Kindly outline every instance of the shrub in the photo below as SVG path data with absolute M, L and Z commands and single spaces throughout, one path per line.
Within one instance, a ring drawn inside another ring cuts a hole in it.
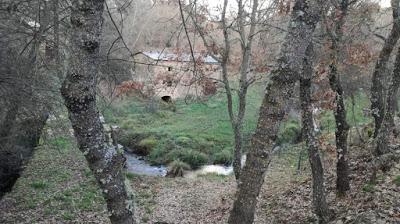
M 150 153 L 147 158 L 149 162 L 155 165 L 167 164 L 168 163 L 178 158 L 179 157 L 171 157 L 169 154 L 175 149 L 179 148 L 180 147 L 176 145 L 174 141 L 168 138 L 163 138 L 157 145 Z
M 153 148 L 157 146 L 158 142 L 158 141 L 154 136 L 150 136 L 150 137 L 145 138 L 139 141 L 138 145 L 137 145 L 140 149 L 138 150 L 142 151 L 142 154 L 148 155 L 152 150 Z
M 228 165 L 232 163 L 233 159 L 232 151 L 228 149 L 225 149 L 221 151 L 216 153 L 215 155 L 214 162 L 216 164 L 221 164 Z
M 172 177 L 182 177 L 184 173 L 185 170 L 190 170 L 190 165 L 178 159 L 179 160 L 174 160 L 173 162 L 168 165 L 168 171 L 167 176 Z
M 278 139 L 277 142 L 278 144 L 287 143 L 296 143 L 299 139 L 301 136 L 302 131 L 301 130 L 301 126 L 298 120 L 296 119 L 289 119 L 289 120 L 281 125 L 278 135 Z
M 191 165 L 191 167 L 196 168 L 197 168 L 207 163 L 208 161 L 208 157 L 206 154 L 190 149 L 186 150 L 184 150 L 182 156 L 181 160 Z
M 197 168 L 207 163 L 208 161 L 208 156 L 205 154 L 201 152 L 197 151 L 193 149 L 190 149 L 178 147 L 176 148 L 171 150 L 167 152 L 168 153 L 164 156 L 167 157 L 164 159 L 167 163 L 176 160 L 180 160 L 188 164 L 193 168 Z

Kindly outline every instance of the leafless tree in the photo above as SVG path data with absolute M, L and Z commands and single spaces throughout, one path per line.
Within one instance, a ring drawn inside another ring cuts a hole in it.
M 231 224 L 237 224 L 252 223 L 259 193 L 264 180 L 265 174 L 270 162 L 270 157 L 272 146 L 276 138 L 280 123 L 286 114 L 285 109 L 293 92 L 295 83 L 299 80 L 301 71 L 303 70 L 303 62 L 306 55 L 306 50 L 311 43 L 313 34 L 316 26 L 320 19 L 321 9 L 319 1 L 314 1 L 296 0 L 293 9 L 288 29 L 288 33 L 282 46 L 277 68 L 272 73 L 271 78 L 266 88 L 265 95 L 261 107 L 257 127 L 255 133 L 252 138 L 250 147 L 247 156 L 247 160 L 240 176 L 236 197 L 228 222 Z
M 350 189 L 349 176 L 349 171 L 347 157 L 347 140 L 349 128 L 346 118 L 346 110 L 344 100 L 344 93 L 338 72 L 338 63 L 340 63 L 340 57 L 343 47 L 342 48 L 343 40 L 343 31 L 349 7 L 351 3 L 347 0 L 335 2 L 333 13 L 330 14 L 333 18 L 329 21 L 333 21 L 333 26 L 332 30 L 328 25 L 326 29 L 331 44 L 330 48 L 329 81 L 331 89 L 335 92 L 335 97 L 336 107 L 334 113 L 336 125 L 336 140 L 337 162 L 337 175 L 336 186 L 339 195 L 343 195 Z M 352 1 L 353 4 L 356 1 Z M 324 22 L 327 24 L 327 21 Z
M 374 118 L 375 122 L 375 127 L 374 136 L 375 138 L 378 134 L 384 118 L 385 110 L 385 95 L 384 80 L 387 69 L 387 65 L 390 59 L 391 54 L 400 36 L 400 29 L 399 0 L 391 0 L 392 13 L 393 23 L 392 29 L 389 35 L 386 39 L 383 47 L 379 55 L 373 74 L 372 78 L 371 95 L 371 113 Z M 377 151 L 376 154 L 381 154 L 381 152 Z
M 320 223 L 326 223 L 329 219 L 330 214 L 327 206 L 325 194 L 323 165 L 319 153 L 319 144 L 315 134 L 315 129 L 313 119 L 313 106 L 311 101 L 312 95 L 311 89 L 313 73 L 313 43 L 311 43 L 306 52 L 306 57 L 304 60 L 303 71 L 300 80 L 300 100 L 303 114 L 302 115 L 303 135 L 307 144 L 309 161 L 311 165 L 312 176 L 313 202 L 314 211 L 320 219 Z
M 133 216 L 133 201 L 125 185 L 124 167 L 125 159 L 122 152 L 118 152 L 115 146 L 107 142 L 96 104 L 96 80 L 98 71 L 99 57 L 100 37 L 102 30 L 102 16 L 104 8 L 104 0 L 99 1 L 87 0 L 73 0 L 71 8 L 71 36 L 70 40 L 71 46 L 71 65 L 68 70 L 66 78 L 61 88 L 61 92 L 68 110 L 70 119 L 79 148 L 85 156 L 90 168 L 94 175 L 101 189 L 106 200 L 111 222 L 121 224 L 135 223 Z
M 252 50 L 255 38 L 257 34 L 257 27 L 260 21 L 259 12 L 259 4 L 258 0 L 253 0 L 249 2 L 239 0 L 237 3 L 237 13 L 231 17 L 228 13 L 228 1 L 224 0 L 220 17 L 220 28 L 217 30 L 222 32 L 222 44 L 218 47 L 218 38 L 207 35 L 207 24 L 201 24 L 195 19 L 197 15 L 191 15 L 192 21 L 202 40 L 208 54 L 212 55 L 220 63 L 222 70 L 222 79 L 218 80 L 223 84 L 227 99 L 227 109 L 234 135 L 234 157 L 233 166 L 236 179 L 238 180 L 240 175 L 243 143 L 243 134 L 242 132 L 247 105 L 246 100 L 248 88 L 257 80 L 252 69 L 253 59 Z M 232 48 L 235 42 L 239 42 L 240 48 L 240 65 L 238 74 L 233 74 L 228 70 L 232 59 Z M 238 101 L 236 109 L 234 102 L 235 95 L 234 86 L 238 82 L 237 97 Z M 248 13 L 245 3 L 250 4 L 251 8 Z

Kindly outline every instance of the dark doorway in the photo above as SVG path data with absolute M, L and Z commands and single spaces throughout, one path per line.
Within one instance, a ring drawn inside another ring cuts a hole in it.
M 171 96 L 163 96 L 161 97 L 162 101 L 169 103 L 173 102 L 172 101 L 172 100 Z

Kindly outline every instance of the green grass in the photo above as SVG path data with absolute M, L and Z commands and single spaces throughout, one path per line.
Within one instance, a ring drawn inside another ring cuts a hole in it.
M 148 108 L 149 102 L 134 98 L 129 98 L 117 103 L 104 111 L 104 115 L 107 121 L 115 124 L 121 127 L 125 132 L 122 144 L 126 143 L 136 148 L 143 146 L 151 149 L 149 158 L 151 162 L 167 164 L 177 159 L 187 163 L 193 167 L 197 167 L 206 163 L 227 163 L 230 157 L 226 155 L 227 149 L 232 155 L 233 147 L 233 132 L 227 110 L 225 93 L 220 93 L 205 100 L 186 104 L 184 100 L 178 100 L 175 104 L 176 112 L 162 106 L 161 102 L 158 110 L 154 112 L 149 112 Z M 257 122 L 258 112 L 262 98 L 263 88 L 260 83 L 251 87 L 248 94 L 247 101 L 248 105 L 244 121 L 243 132 L 246 137 L 250 136 L 254 130 Z M 235 108 L 237 104 L 237 100 L 235 96 L 234 102 Z
M 355 104 L 354 107 L 354 115 L 352 109 L 352 102 L 350 97 L 345 100 L 346 112 L 346 116 L 348 124 L 353 127 L 356 125 L 361 125 L 370 123 L 372 120 L 370 116 L 365 116 L 363 112 L 364 109 L 370 109 L 370 100 L 366 94 L 362 92 L 359 92 L 354 95 Z M 333 111 L 329 110 L 326 110 L 321 113 L 321 130 L 327 132 L 334 132 L 336 127 Z
M 362 188 L 362 189 L 364 192 L 373 193 L 375 190 L 375 185 L 372 183 L 366 183 Z
M 48 183 L 45 181 L 42 180 L 38 181 L 34 181 L 31 185 L 31 187 L 37 190 L 40 189 L 46 189 L 48 187 Z
M 32 223 L 42 222 L 44 220 L 51 220 L 62 223 L 66 221 L 73 221 L 83 215 L 97 214 L 96 219 L 107 220 L 105 202 L 93 176 L 90 171 L 82 154 L 77 148 L 73 138 L 64 132 L 64 134 L 52 136 L 46 136 L 46 140 L 35 150 L 35 154 L 14 186 L 11 196 L 18 202 L 16 209 L 27 213 Z M 105 217 L 101 217 L 103 213 Z
M 400 175 L 398 176 L 396 176 L 393 181 L 395 184 L 396 185 L 399 187 L 400 187 Z
M 148 160 L 154 164 L 168 164 L 178 159 L 189 164 L 194 168 L 207 163 L 228 164 L 232 161 L 233 147 L 233 133 L 229 117 L 228 118 L 226 97 L 224 93 L 220 93 L 205 100 L 188 104 L 181 100 L 177 100 L 173 111 L 164 106 L 162 102 L 158 102 L 157 110 L 148 110 L 150 104 L 154 107 L 154 101 L 150 103 L 138 98 L 127 98 L 103 110 L 107 121 L 120 126 L 123 130 L 119 140 L 122 145 L 137 149 L 141 153 L 149 155 Z M 249 89 L 247 100 L 248 104 L 242 133 L 244 137 L 244 151 L 246 149 L 257 122 L 259 109 L 264 92 L 261 84 L 256 84 Z M 366 94 L 359 92 L 355 97 L 354 115 L 352 109 L 351 99 L 346 99 L 347 119 L 350 126 L 365 124 L 371 122 L 371 118 L 363 115 L 363 108 L 369 108 L 369 100 Z M 281 125 L 277 140 L 277 144 L 296 143 L 301 133 L 301 120 L 290 118 Z M 333 133 L 336 125 L 332 111 L 327 110 L 322 112 L 320 119 L 321 131 Z M 237 99 L 235 96 L 234 101 L 235 109 L 237 104 Z
M 127 179 L 132 180 L 138 177 L 139 175 L 132 173 L 128 172 L 125 174 Z
M 72 143 L 71 139 L 67 138 L 69 137 L 60 136 L 59 137 L 55 137 L 50 139 L 46 142 L 44 143 L 46 144 L 50 147 L 55 148 L 59 150 L 67 150 L 71 148 L 73 146 Z

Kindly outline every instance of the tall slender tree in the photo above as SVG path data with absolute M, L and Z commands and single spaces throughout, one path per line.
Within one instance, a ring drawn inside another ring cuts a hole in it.
M 329 79 L 330 87 L 335 93 L 335 98 L 336 106 L 334 114 L 336 125 L 335 138 L 336 136 L 337 165 L 337 172 L 336 187 L 339 195 L 343 195 L 350 189 L 349 172 L 347 157 L 347 142 L 349 127 L 346 117 L 346 110 L 344 100 L 344 93 L 338 72 L 338 64 L 340 61 L 341 46 L 343 41 L 343 30 L 345 23 L 345 19 L 348 13 L 349 0 L 341 0 L 337 5 L 334 15 L 334 25 L 332 30 L 327 26 L 327 31 L 330 42 L 330 50 Z
M 292 12 L 287 35 L 282 46 L 277 68 L 272 73 L 271 78 L 266 88 L 264 98 L 260 110 L 256 131 L 252 138 L 250 147 L 248 151 L 246 163 L 241 172 L 235 201 L 228 222 L 231 224 L 245 224 L 252 223 L 259 193 L 264 180 L 265 174 L 270 162 L 270 155 L 272 147 L 276 138 L 280 123 L 286 114 L 285 109 L 292 95 L 295 84 L 299 79 L 303 66 L 303 61 L 306 56 L 306 50 L 312 41 L 312 37 L 316 26 L 320 19 L 321 9 L 321 1 L 296 0 Z
M 386 105 L 386 110 L 383 121 L 382 126 L 377 137 L 377 142 L 375 151 L 377 155 L 383 155 L 389 151 L 389 139 L 393 134 L 394 121 L 394 117 L 396 109 L 396 103 L 398 94 L 398 90 L 400 86 L 400 49 L 399 47 L 396 57 L 395 62 L 394 69 L 392 73 L 392 79 L 389 88 L 387 96 Z
M 68 110 L 70 119 L 79 148 L 83 153 L 101 189 L 106 200 L 111 222 L 121 224 L 130 224 L 135 223 L 133 216 L 133 206 L 132 199 L 125 186 L 125 178 L 123 170 L 125 161 L 123 154 L 117 151 L 116 147 L 106 141 L 105 135 L 96 104 L 96 79 L 98 71 L 99 57 L 100 36 L 102 31 L 102 16 L 104 5 L 104 0 L 73 0 L 71 7 L 71 36 L 70 40 L 71 48 L 71 61 L 67 76 L 61 88 L 61 92 Z
M 256 34 L 256 29 L 259 19 L 257 16 L 259 8 L 259 0 L 250 0 L 251 9 L 248 13 L 246 10 L 246 1 L 240 0 L 237 1 L 237 14 L 231 17 L 227 14 L 229 10 L 228 5 L 229 0 L 224 0 L 221 15 L 221 29 L 223 36 L 223 43 L 219 51 L 220 56 L 215 54 L 215 47 L 217 43 L 212 37 L 206 36 L 206 32 L 205 27 L 202 27 L 192 14 L 190 14 L 193 22 L 209 54 L 213 56 L 221 65 L 222 79 L 221 81 L 225 90 L 227 101 L 227 109 L 234 135 L 234 156 L 233 165 L 235 177 L 238 181 L 240 174 L 243 143 L 243 132 L 244 119 L 246 112 L 248 87 L 256 80 L 250 77 L 251 64 L 253 60 L 252 55 L 252 50 Z M 241 53 L 240 57 L 240 67 L 237 79 L 232 79 L 233 75 L 228 70 L 229 63 L 232 58 L 232 52 L 231 50 L 238 35 Z M 235 95 L 232 87 L 234 82 L 238 82 L 239 86 L 237 93 L 238 102 L 236 108 L 234 102 Z M 238 32 L 235 36 L 232 31 Z M 249 19 L 247 19 L 247 14 L 249 14 Z
M 384 117 L 385 111 L 385 106 L 384 102 L 385 90 L 383 80 L 384 80 L 387 68 L 387 64 L 390 58 L 392 52 L 397 42 L 400 37 L 400 16 L 399 11 L 400 5 L 400 0 L 391 0 L 393 24 L 391 31 L 389 35 L 386 39 L 383 47 L 380 53 L 377 61 L 375 67 L 372 78 L 371 95 L 371 112 L 375 122 L 374 139 L 378 134 Z M 380 152 L 375 152 L 378 154 Z
M 312 85 L 313 65 L 313 45 L 311 42 L 306 52 L 306 57 L 304 60 L 303 72 L 300 79 L 300 100 L 303 114 L 302 115 L 302 124 L 304 137 L 307 144 L 309 161 L 311 166 L 312 175 L 313 203 L 315 214 L 319 217 L 320 223 L 326 223 L 329 219 L 329 210 L 326 201 L 324 183 L 324 172 L 321 159 L 319 153 L 318 141 L 315 135 L 315 129 L 313 119 L 313 106 L 311 101 L 312 95 L 311 89 Z

